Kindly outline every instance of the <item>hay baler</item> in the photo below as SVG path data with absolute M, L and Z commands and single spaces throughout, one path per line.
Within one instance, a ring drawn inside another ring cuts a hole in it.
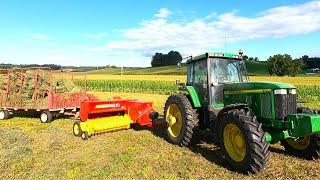
M 73 126 L 73 132 L 75 136 L 80 137 L 84 140 L 87 140 L 90 136 L 101 133 L 120 130 L 125 129 L 129 129 L 133 125 L 137 125 L 151 128 L 153 127 L 158 116 L 158 113 L 154 111 L 152 106 L 152 102 L 146 102 L 137 100 L 129 99 L 122 99 L 119 97 L 114 97 L 113 99 L 109 100 L 102 101 L 98 100 L 94 101 L 82 101 L 80 109 L 80 121 L 76 121 Z

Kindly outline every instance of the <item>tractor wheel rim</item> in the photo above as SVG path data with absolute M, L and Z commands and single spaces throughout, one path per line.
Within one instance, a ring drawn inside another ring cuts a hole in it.
M 237 162 L 241 162 L 245 157 L 246 153 L 246 145 L 243 134 L 242 133 L 240 129 L 234 124 L 232 124 L 230 123 L 225 126 L 223 134 L 224 146 L 228 154 L 233 160 Z
M 82 139 L 85 139 L 85 133 L 82 133 Z
M 0 119 L 4 119 L 5 115 L 4 111 L 0 111 Z
M 78 125 L 74 125 L 73 130 L 75 135 L 78 135 L 80 131 L 79 129 L 80 129 Z
M 307 147 L 308 149 L 308 147 L 310 143 L 310 136 L 306 136 L 306 137 L 301 138 L 303 139 L 296 140 L 289 138 L 291 139 L 286 139 L 286 141 L 289 145 L 295 149 L 300 150 L 305 150 Z
M 169 127 L 168 125 L 168 130 L 169 134 L 173 137 L 178 137 L 180 135 L 182 127 L 182 115 L 180 110 L 177 104 L 173 104 L 169 105 L 166 115 L 166 122 L 167 120 Z
M 42 113 L 40 118 L 42 122 L 46 122 L 48 118 L 47 114 L 43 113 L 43 115 Z

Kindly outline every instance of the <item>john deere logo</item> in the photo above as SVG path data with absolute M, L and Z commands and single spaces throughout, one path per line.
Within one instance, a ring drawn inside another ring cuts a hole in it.
M 98 109 L 109 108 L 113 108 L 120 107 L 120 104 L 103 104 L 99 105 L 96 105 L 95 108 Z

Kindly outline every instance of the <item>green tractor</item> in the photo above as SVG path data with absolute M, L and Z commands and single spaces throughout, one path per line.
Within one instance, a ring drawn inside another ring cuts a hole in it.
M 249 82 L 247 77 L 245 65 L 241 55 L 226 53 L 206 53 L 187 60 L 187 83 L 176 82 L 180 85 L 180 92 L 169 96 L 165 104 L 164 113 L 165 119 L 167 123 L 167 137 L 169 142 L 182 146 L 189 146 L 196 138 L 195 132 L 202 130 L 210 130 L 215 140 L 220 147 L 223 156 L 234 170 L 245 173 L 257 173 L 264 169 L 269 158 L 269 148 L 270 144 L 281 142 L 285 149 L 286 153 L 308 159 L 315 159 L 320 157 L 320 115 L 311 112 L 309 109 L 297 108 L 297 101 L 296 88 L 290 84 L 275 82 Z

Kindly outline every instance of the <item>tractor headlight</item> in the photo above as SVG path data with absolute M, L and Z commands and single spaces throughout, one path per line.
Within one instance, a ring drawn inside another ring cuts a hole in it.
M 287 89 L 276 89 L 278 90 L 274 90 L 274 94 L 287 94 Z
M 289 92 L 289 94 L 296 94 L 296 89 L 290 89 Z

